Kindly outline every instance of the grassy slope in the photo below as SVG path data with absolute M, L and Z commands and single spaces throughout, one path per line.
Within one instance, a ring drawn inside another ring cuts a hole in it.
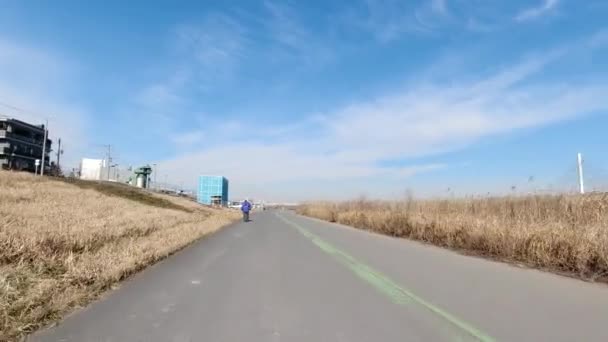
M 388 202 L 355 201 L 344 203 L 312 203 L 298 208 L 301 214 L 392 236 L 413 239 L 440 246 L 514 262 L 579 277 L 583 279 L 607 281 L 608 277 L 608 194 L 592 194 L 583 196 L 576 195 L 515 197 L 449 200 Z
M 103 184 L 78 181 L 74 183 L 0 171 L 0 341 L 15 339 L 49 322 L 57 320 L 74 308 L 86 304 L 124 278 L 236 219 L 234 212 L 204 208 L 188 200 L 160 195 L 154 195 L 119 184 Z

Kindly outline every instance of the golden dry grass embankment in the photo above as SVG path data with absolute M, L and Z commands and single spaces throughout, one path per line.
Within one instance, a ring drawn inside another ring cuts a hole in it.
M 520 197 L 486 198 L 439 200 L 406 200 L 398 202 L 374 202 L 362 200 L 339 203 L 311 203 L 301 206 L 298 210 L 300 214 L 392 236 L 407 238 L 462 251 L 567 274 L 585 279 L 606 281 L 608 277 L 608 194 L 591 194 L 585 195 L 532 196 Z
M 129 275 L 165 257 L 238 218 L 238 213 L 225 210 L 205 208 L 186 199 L 151 194 L 119 184 L 62 181 L 24 174 L 0 172 L 0 340 L 15 340 L 47 323 L 60 319 L 63 315 L 77 307 L 85 305 Z

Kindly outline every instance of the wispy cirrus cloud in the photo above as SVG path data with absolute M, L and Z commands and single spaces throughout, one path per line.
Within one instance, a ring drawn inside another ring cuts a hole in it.
M 220 112 L 205 117 L 203 123 L 189 122 L 189 127 L 167 124 L 162 125 L 162 133 L 168 137 L 179 153 L 163 162 L 164 169 L 178 181 L 191 182 L 200 173 L 217 173 L 229 177 L 239 196 L 251 191 L 267 198 L 294 200 L 316 197 L 329 182 L 365 183 L 372 179 L 385 179 L 401 185 L 407 177 L 451 167 L 445 163 L 431 159 L 439 154 L 463 149 L 484 139 L 528 128 L 544 126 L 608 107 L 603 95 L 608 88 L 600 82 L 581 82 L 569 84 L 542 81 L 538 76 L 551 64 L 566 54 L 549 49 L 549 53 L 539 53 L 482 73 L 474 66 L 467 72 L 450 70 L 448 84 L 444 76 L 441 82 L 423 72 L 412 77 L 416 82 L 378 94 L 370 94 L 359 100 L 350 100 L 347 105 L 316 113 L 314 120 L 299 118 L 287 125 L 266 121 L 257 123 L 245 105 L 237 108 L 246 112 L 249 119 L 233 119 Z M 267 1 L 260 10 L 267 16 L 252 24 L 262 26 L 261 32 L 250 29 L 247 23 L 222 14 L 214 14 L 200 23 L 180 26 L 176 33 L 181 58 L 175 69 L 188 71 L 183 78 L 168 75 L 167 80 L 152 84 L 143 92 L 154 109 L 161 103 L 177 103 L 191 87 L 217 76 L 220 81 L 252 70 L 281 64 L 285 66 L 308 57 L 312 63 L 322 61 L 312 51 L 323 51 L 328 42 L 322 32 L 314 33 L 292 4 Z M 479 14 L 459 11 L 455 2 L 429 1 L 417 5 L 388 1 L 389 7 L 378 6 L 378 0 L 366 0 L 357 13 L 360 21 L 354 20 L 349 23 L 365 29 L 376 41 L 370 44 L 392 42 L 407 34 L 428 34 L 452 25 L 463 25 L 465 17 Z M 286 184 L 293 187 L 296 183 L 309 185 L 291 197 L 284 197 Z M 351 190 L 341 192 L 338 196 L 351 197 L 362 189 L 354 185 Z M 493 10 L 476 17 L 491 18 L 498 14 Z M 512 22 L 512 14 L 503 14 L 503 24 Z M 414 162 L 419 157 L 429 158 L 430 162 Z M 478 30 L 491 30 L 477 22 Z M 213 82 L 214 87 L 223 87 L 222 82 Z M 446 74 L 443 69 L 434 73 Z
M 399 38 L 404 34 L 409 33 L 428 33 L 431 29 L 421 18 L 420 9 L 420 5 L 409 2 L 394 0 L 366 0 L 364 3 L 363 11 L 354 16 L 354 20 L 357 24 L 373 34 L 378 41 L 382 43 L 388 43 Z
M 169 34 L 166 48 L 170 51 L 171 58 L 158 77 L 146 83 L 137 85 L 132 91 L 132 99 L 124 104 L 122 111 L 130 114 L 119 116 L 124 125 L 131 126 L 142 120 L 149 121 L 148 133 L 157 136 L 164 136 L 180 148 L 200 141 L 193 132 L 178 134 L 172 132 L 183 132 L 183 118 L 205 109 L 191 107 L 197 96 L 201 97 L 217 89 L 230 86 L 238 77 L 239 70 L 250 53 L 249 29 L 234 17 L 218 12 L 207 13 L 201 21 L 182 23 L 173 27 Z M 198 129 L 198 127 L 189 127 L 189 129 Z
M 491 5 L 485 2 L 476 2 L 453 0 L 428 0 L 417 2 L 411 2 L 387 0 L 366 0 L 363 7 L 354 14 L 350 14 L 350 25 L 360 27 L 372 34 L 379 43 L 388 43 L 399 40 L 408 35 L 420 36 L 439 35 L 455 29 L 466 29 L 477 32 L 486 32 L 494 29 L 501 20 L 502 13 L 490 13 L 497 7 L 495 3 Z M 490 26 L 488 22 L 494 23 Z
M 322 114 L 317 121 L 290 128 L 278 142 L 248 133 L 257 131 L 260 127 L 244 125 L 239 128 L 248 139 L 216 146 L 185 154 L 167 161 L 171 171 L 185 180 L 195 178 L 197 171 L 184 165 L 206 165 L 205 171 L 225 174 L 240 190 L 237 195 L 247 195 L 246 191 L 254 191 L 261 196 L 271 198 L 285 194 L 280 189 L 287 183 L 301 182 L 309 185 L 295 197 L 279 199 L 306 199 L 318 197 L 328 182 L 349 182 L 353 184 L 378 179 L 399 183 L 413 175 L 451 167 L 442 162 L 420 163 L 410 162 L 416 158 L 432 156 L 465 148 L 485 138 L 506 134 L 523 129 L 543 126 L 603 110 L 608 110 L 608 100 L 602 94 L 608 93 L 608 85 L 593 78 L 569 83 L 549 82 L 537 77 L 553 64 L 571 57 L 569 53 L 583 43 L 579 42 L 570 46 L 522 57 L 519 62 L 472 77 L 453 77 L 449 85 L 421 76 L 415 82 L 382 95 L 374 96 Z M 354 197 L 362 189 L 354 185 L 350 190 L 334 194 L 334 198 Z M 231 141 L 227 137 L 216 137 L 221 141 Z M 279 125 L 275 131 L 282 135 Z
M 600 48 L 608 46 L 608 29 L 604 29 L 592 35 L 589 40 L 589 43 L 592 48 Z
M 542 0 L 542 2 L 539 6 L 529 8 L 522 11 L 514 18 L 517 21 L 521 22 L 535 19 L 549 13 L 555 9 L 559 5 L 559 0 Z
M 179 147 L 177 148 L 188 148 L 192 146 L 201 142 L 205 138 L 205 133 L 201 130 L 194 131 L 186 132 L 181 132 L 171 135 L 171 141 Z
M 431 8 L 436 12 L 442 14 L 447 14 L 449 13 L 448 9 L 447 0 L 432 0 L 431 3 Z
M 209 12 L 201 21 L 184 23 L 175 26 L 170 36 L 171 63 L 164 67 L 164 75 L 133 90 L 133 99 L 124 112 L 133 113 L 123 121 L 134 122 L 132 116 L 152 118 L 152 122 L 148 127 L 151 134 L 168 136 L 178 149 L 199 143 L 204 135 L 210 142 L 217 141 L 217 130 L 227 133 L 236 132 L 230 139 L 237 139 L 238 122 L 230 119 L 225 114 L 206 108 L 203 98 L 224 92 L 231 88 L 241 86 L 249 81 L 248 76 L 255 81 L 263 70 L 279 71 L 289 65 L 290 71 L 321 68 L 334 58 L 333 49 L 303 24 L 297 11 L 290 3 L 267 0 L 260 8 L 261 18 L 239 12 Z M 184 126 L 184 117 L 198 117 L 202 120 L 191 120 L 188 128 Z M 264 131 L 276 137 L 273 129 Z M 216 129 L 206 130 L 213 125 Z M 247 94 L 235 94 L 242 97 Z
M 76 166 L 85 146 L 89 143 L 88 135 L 86 130 L 89 124 L 89 114 L 88 110 L 71 99 L 77 88 L 78 83 L 77 76 L 79 68 L 78 64 L 74 63 L 50 50 L 39 48 L 26 42 L 0 37 L 0 94 L 0 114 L 36 124 L 43 124 L 48 118 L 50 138 L 55 142 L 60 137 L 65 147 L 64 165 Z
M 279 44 L 294 50 L 299 50 L 304 48 L 312 38 L 311 34 L 298 21 L 296 12 L 292 5 L 288 3 L 278 2 L 267 0 L 264 3 L 264 7 L 270 15 L 266 23 L 267 27 L 271 36 Z
M 558 8 L 559 0 L 544 0 L 536 6 L 517 11 L 513 3 L 506 1 L 498 1 L 434 0 L 428 0 L 416 2 L 408 2 L 388 0 L 365 0 L 365 6 L 355 15 L 351 15 L 352 22 L 372 33 L 379 42 L 386 43 L 398 40 L 407 35 L 433 35 L 442 34 L 454 30 L 467 29 L 472 32 L 486 33 L 512 25 L 513 20 L 521 22 L 535 19 L 553 12 Z
M 268 17 L 265 21 L 265 28 L 270 39 L 269 46 L 269 50 L 273 52 L 271 56 L 268 56 L 270 60 L 277 61 L 282 58 L 287 60 L 294 59 L 299 61 L 303 61 L 309 66 L 321 66 L 334 59 L 334 49 L 329 45 L 327 41 L 318 36 L 320 32 L 313 33 L 310 28 L 303 23 L 294 5 L 288 2 L 281 2 L 273 0 L 266 0 L 263 4 Z
M 467 20 L 466 24 L 466 28 L 471 31 L 474 32 L 485 33 L 490 32 L 496 29 L 496 28 L 495 24 L 491 24 L 484 22 L 477 18 L 471 17 L 470 16 Z
M 354 162 L 372 159 L 395 159 L 429 155 L 455 150 L 469 145 L 482 138 L 505 133 L 524 128 L 545 125 L 595 111 L 608 108 L 608 101 L 597 96 L 608 90 L 607 85 L 577 85 L 525 84 L 539 69 L 533 65 L 538 63 L 529 61 L 475 82 L 459 82 L 450 87 L 431 85 L 411 88 L 395 94 L 351 106 L 338 113 L 330 122 L 332 142 L 343 147 L 338 159 Z M 362 140 L 361 136 L 369 137 Z
M 247 31 L 246 27 L 233 17 L 220 13 L 211 13 L 200 23 L 184 24 L 177 27 L 175 38 L 180 55 L 181 63 L 189 65 L 197 80 L 206 82 L 208 86 L 229 77 L 233 76 L 243 59 L 247 57 L 248 45 Z

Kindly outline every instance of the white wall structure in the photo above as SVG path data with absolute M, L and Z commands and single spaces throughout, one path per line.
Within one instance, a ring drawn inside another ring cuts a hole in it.
M 93 159 L 83 158 L 81 162 L 81 171 L 80 178 L 87 180 L 102 180 L 102 172 L 104 169 L 103 165 L 104 161 L 100 159 Z

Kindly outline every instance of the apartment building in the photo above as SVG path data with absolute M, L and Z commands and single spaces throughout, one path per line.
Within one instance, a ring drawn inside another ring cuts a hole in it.
M 45 172 L 50 169 L 50 156 L 52 141 L 47 138 L 46 145 L 46 149 L 44 158 L 42 157 L 43 151 L 43 144 L 45 128 L 44 125 L 34 125 L 12 118 L 0 117 L 0 166 L 2 169 L 33 172 L 37 169 L 35 161 L 44 159 Z

